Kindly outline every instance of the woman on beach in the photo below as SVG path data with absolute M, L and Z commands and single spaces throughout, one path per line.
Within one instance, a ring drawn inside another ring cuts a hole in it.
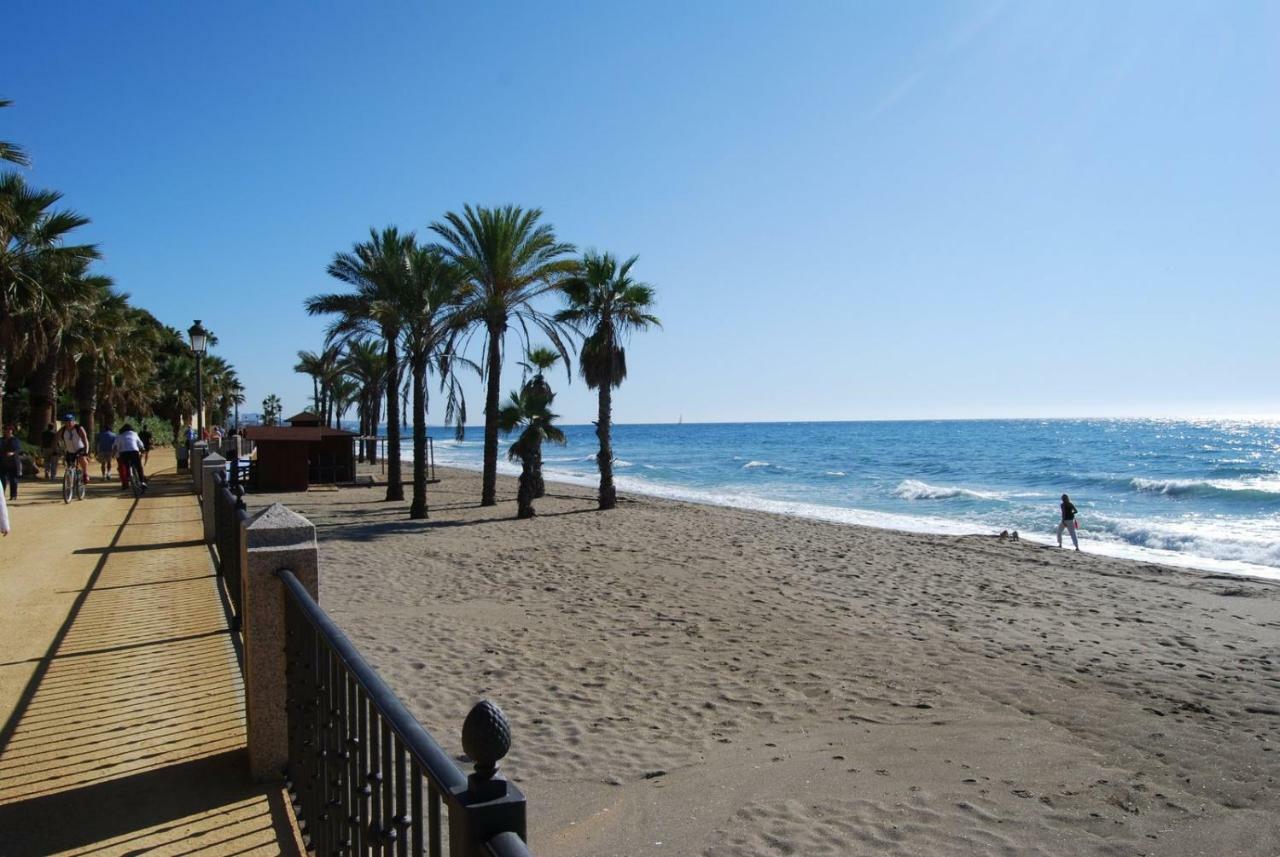
M 1057 532 L 1058 547 L 1063 547 L 1062 538 L 1064 528 L 1069 532 L 1076 551 L 1080 550 L 1078 541 L 1076 515 L 1079 511 L 1071 502 L 1067 494 L 1063 494 L 1061 498 L 1061 520 Z

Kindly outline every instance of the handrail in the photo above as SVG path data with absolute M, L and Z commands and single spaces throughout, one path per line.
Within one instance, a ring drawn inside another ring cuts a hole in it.
M 522 839 L 513 832 L 504 832 L 487 841 L 483 847 L 483 853 L 489 857 L 532 857 L 532 853 Z
M 528 851 L 512 850 L 506 832 L 522 840 L 526 834 L 526 799 L 519 789 L 499 774 L 498 763 L 510 749 L 510 726 L 500 708 L 488 701 L 480 701 L 469 712 L 462 726 L 462 747 L 474 764 L 474 773 L 464 774 L 407 709 L 289 568 L 274 571 L 284 588 L 285 686 L 289 751 L 284 772 L 287 792 L 309 847 L 325 854 L 385 853 L 392 841 L 399 856 L 440 857 L 446 829 L 451 857 L 501 857 L 520 857 Z M 442 808 L 447 808 L 447 825 L 442 821 Z
M 426 730 L 407 710 L 399 699 L 367 662 L 343 632 L 319 606 L 291 571 L 282 568 L 277 574 L 307 620 L 324 638 L 349 672 L 364 689 L 372 703 L 404 742 L 406 750 L 421 764 L 430 778 L 452 802 L 461 805 L 459 794 L 467 791 L 468 779 Z

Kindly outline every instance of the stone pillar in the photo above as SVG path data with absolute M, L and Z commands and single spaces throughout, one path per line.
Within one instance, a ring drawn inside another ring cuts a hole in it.
M 276 573 L 283 568 L 291 571 L 314 598 L 318 601 L 318 557 L 314 526 L 306 519 L 281 504 L 274 504 L 255 516 L 247 526 L 241 567 L 244 571 L 243 616 L 247 734 L 251 777 L 258 781 L 278 780 L 288 760 L 286 688 L 285 588 Z
M 194 489 L 196 494 L 202 496 L 202 475 L 201 464 L 203 457 L 208 453 L 207 443 L 199 441 L 192 445 L 189 459 Z
M 216 485 L 213 474 L 225 471 L 226 459 L 216 453 L 212 453 L 203 457 L 200 464 L 201 475 L 200 480 L 201 487 L 203 492 L 201 496 L 205 543 L 213 543 L 216 537 L 215 516 L 215 501 L 214 492 Z

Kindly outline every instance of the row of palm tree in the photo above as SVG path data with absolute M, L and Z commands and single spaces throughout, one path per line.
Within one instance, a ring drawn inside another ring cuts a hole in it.
M 563 439 L 550 423 L 553 397 L 544 372 L 562 358 L 568 367 L 577 342 L 580 373 L 590 388 L 599 390 L 599 508 L 616 507 L 611 439 L 612 391 L 626 378 L 625 341 L 630 333 L 660 323 L 652 313 L 654 289 L 631 278 L 635 256 L 621 264 L 607 252 L 576 255 L 576 247 L 559 240 L 539 209 L 467 207 L 460 213 L 451 212 L 429 226 L 436 240 L 422 244 L 415 234 L 388 227 L 333 258 L 327 273 L 351 288 L 347 291 L 314 296 L 305 303 L 310 314 L 337 316 L 329 326 L 326 347 L 351 352 L 354 343 L 380 341 L 384 366 L 379 394 L 385 397 L 388 432 L 387 500 L 404 500 L 399 447 L 402 372 L 407 371 L 411 385 L 415 466 L 411 518 L 427 517 L 425 455 L 428 374 L 434 370 L 446 400 L 445 423 L 462 428 L 466 415 L 458 371 L 475 370 L 486 384 L 482 506 L 495 505 L 499 431 L 524 428 L 511 453 L 529 470 L 528 514 L 534 497 L 541 495 L 540 441 Z M 513 331 L 536 374 L 503 408 L 500 401 L 502 364 L 507 337 Z M 324 401 L 323 382 L 316 373 L 315 399 Z M 537 332 L 548 342 L 533 350 L 530 336 Z M 560 308 L 549 311 L 543 299 L 559 296 Z M 467 356 L 478 337 L 480 357 L 474 360 Z
M 158 415 L 168 420 L 175 431 L 194 414 L 194 362 L 180 332 L 159 322 L 91 266 L 101 256 L 97 247 L 76 237 L 90 219 L 61 206 L 62 194 L 31 186 L 19 171 L 0 172 L 0 394 L 0 421 L 26 423 L 28 440 L 35 444 L 44 428 L 64 409 L 73 409 L 91 432 L 98 423 L 109 425 L 125 414 L 139 416 Z M 243 402 L 243 389 L 232 367 L 214 354 L 202 361 L 202 373 L 214 420 L 222 420 L 237 401 Z M 25 150 L 13 143 L 0 141 L 0 160 L 22 167 L 30 165 Z

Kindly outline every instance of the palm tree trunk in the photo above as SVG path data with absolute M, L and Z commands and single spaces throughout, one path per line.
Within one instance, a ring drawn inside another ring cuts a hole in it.
M 413 355 L 412 362 L 413 412 L 413 496 L 410 512 L 410 519 L 424 519 L 428 518 L 426 458 L 426 393 L 427 355 Z
M 367 430 L 366 411 L 364 397 L 362 394 L 357 401 L 357 418 L 359 426 L 358 456 L 357 459 L 358 463 L 363 463 L 365 459 L 366 446 L 366 442 L 363 438 L 367 436 Z
M 389 331 L 385 337 L 387 362 L 387 472 L 388 476 L 386 501 L 403 501 L 404 497 L 401 470 L 400 441 L 399 374 L 399 361 L 397 349 L 398 331 Z
M 545 483 L 542 471 L 542 445 L 540 440 L 531 454 L 531 472 L 532 496 L 536 499 L 541 498 L 545 496 Z
M 488 376 L 486 399 L 482 491 L 481 506 L 496 506 L 496 472 L 498 449 L 498 420 L 500 393 L 501 343 L 502 330 L 496 324 L 490 323 L 488 333 L 488 355 L 486 369 Z
M 533 457 L 531 453 L 522 457 L 522 466 L 517 497 L 518 505 L 518 519 L 528 519 L 536 516 L 533 504 L 534 494 Z
M 56 381 L 57 354 L 53 354 L 38 364 L 29 381 L 29 395 L 28 442 L 39 445 L 41 432 L 47 423 L 53 421 L 57 398 Z
M 85 425 L 88 436 L 94 437 L 96 433 L 97 391 L 97 372 L 96 357 L 91 354 L 87 354 L 79 361 L 75 387 L 76 401 L 81 423 Z
M 378 449 L 376 440 L 377 428 L 381 420 L 381 396 L 372 396 L 370 403 L 370 435 L 376 439 L 371 443 L 372 448 L 369 457 L 370 464 L 377 464 L 378 458 Z
M 613 456 L 611 442 L 611 396 L 612 386 L 609 381 L 612 373 L 601 384 L 598 394 L 598 420 L 596 426 L 596 432 L 599 440 L 600 448 L 597 458 L 600 473 L 599 510 L 608 510 L 616 507 L 617 502 L 613 476 Z

